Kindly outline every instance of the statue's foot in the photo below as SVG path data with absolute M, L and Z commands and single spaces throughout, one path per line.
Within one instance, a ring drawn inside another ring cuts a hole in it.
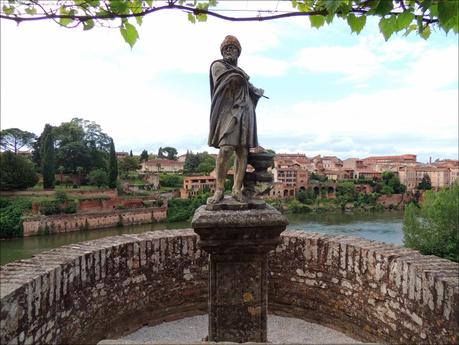
M 246 202 L 246 199 L 241 190 L 235 191 L 233 189 L 232 195 L 233 199 L 234 199 L 239 202 L 242 203 Z
M 214 197 L 210 197 L 207 202 L 209 204 L 213 204 L 217 203 L 223 199 L 224 195 L 224 191 L 220 190 L 216 190 L 216 191 L 213 196 Z

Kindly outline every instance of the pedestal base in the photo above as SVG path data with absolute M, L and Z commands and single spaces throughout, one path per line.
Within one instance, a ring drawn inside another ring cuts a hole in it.
M 276 247 L 280 240 L 279 236 L 289 222 L 276 210 L 268 205 L 265 209 L 258 209 L 238 211 L 231 211 L 227 210 L 213 211 L 206 210 L 205 206 L 198 209 L 193 217 L 192 226 L 195 231 L 200 237 L 198 245 L 210 254 L 209 283 L 209 341 L 248 342 L 267 342 L 267 332 L 268 278 L 267 253 Z

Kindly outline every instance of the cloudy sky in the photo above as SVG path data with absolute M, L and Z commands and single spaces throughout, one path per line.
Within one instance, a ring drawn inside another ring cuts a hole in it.
M 294 18 L 252 23 L 232 23 L 210 18 L 206 23 L 190 24 L 185 13 L 171 11 L 146 16 L 139 31 L 140 39 L 132 50 L 123 40 L 118 30 L 98 28 L 85 32 L 80 28 L 68 29 L 43 21 L 17 25 L 1 21 L 1 129 L 17 127 L 40 135 L 46 122 L 55 125 L 78 117 L 97 122 L 105 132 L 114 138 L 117 151 L 133 151 L 139 153 L 144 149 L 155 154 L 160 146 L 174 146 L 183 154 L 186 150 L 216 152 L 207 146 L 210 97 L 208 70 L 210 63 L 220 57 L 219 46 L 226 34 L 237 35 L 243 50 L 238 64 L 249 74 L 254 85 L 263 88 L 270 99 L 261 99 L 257 111 L 259 140 L 261 145 L 279 152 L 302 152 L 308 155 L 336 155 L 341 158 L 410 153 L 417 154 L 419 161 L 425 162 L 430 158 L 458 158 L 458 36 L 435 31 L 428 42 L 414 35 L 407 37 L 398 35 L 385 42 L 374 21 L 370 21 L 360 35 L 351 34 L 348 26 L 339 20 L 318 30 L 310 27 L 308 18 Z M 230 3 L 232 7 L 275 9 L 279 4 L 275 1 L 265 4 L 243 1 Z

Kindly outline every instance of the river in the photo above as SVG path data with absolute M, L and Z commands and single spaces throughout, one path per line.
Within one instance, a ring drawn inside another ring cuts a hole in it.
M 403 244 L 402 222 L 403 212 L 375 212 L 337 213 L 312 213 L 296 215 L 288 215 L 290 224 L 287 229 L 293 229 L 318 232 L 333 235 L 349 235 L 401 245 Z M 191 223 L 185 222 L 177 223 L 162 223 L 110 228 L 97 230 L 79 231 L 66 233 L 0 240 L 0 266 L 16 260 L 29 258 L 43 251 L 64 245 L 74 243 L 122 234 L 139 233 L 155 230 L 189 228 Z

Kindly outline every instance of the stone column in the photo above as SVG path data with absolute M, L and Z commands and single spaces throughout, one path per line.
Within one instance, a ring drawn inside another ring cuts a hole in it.
M 285 217 L 269 205 L 262 209 L 230 210 L 207 210 L 205 206 L 200 207 L 193 216 L 192 227 L 200 238 L 197 245 L 210 254 L 209 281 L 209 303 L 208 307 L 209 319 L 208 341 L 246 342 L 267 342 L 268 271 L 268 252 L 274 249 L 280 241 L 280 234 L 285 228 L 288 223 Z

